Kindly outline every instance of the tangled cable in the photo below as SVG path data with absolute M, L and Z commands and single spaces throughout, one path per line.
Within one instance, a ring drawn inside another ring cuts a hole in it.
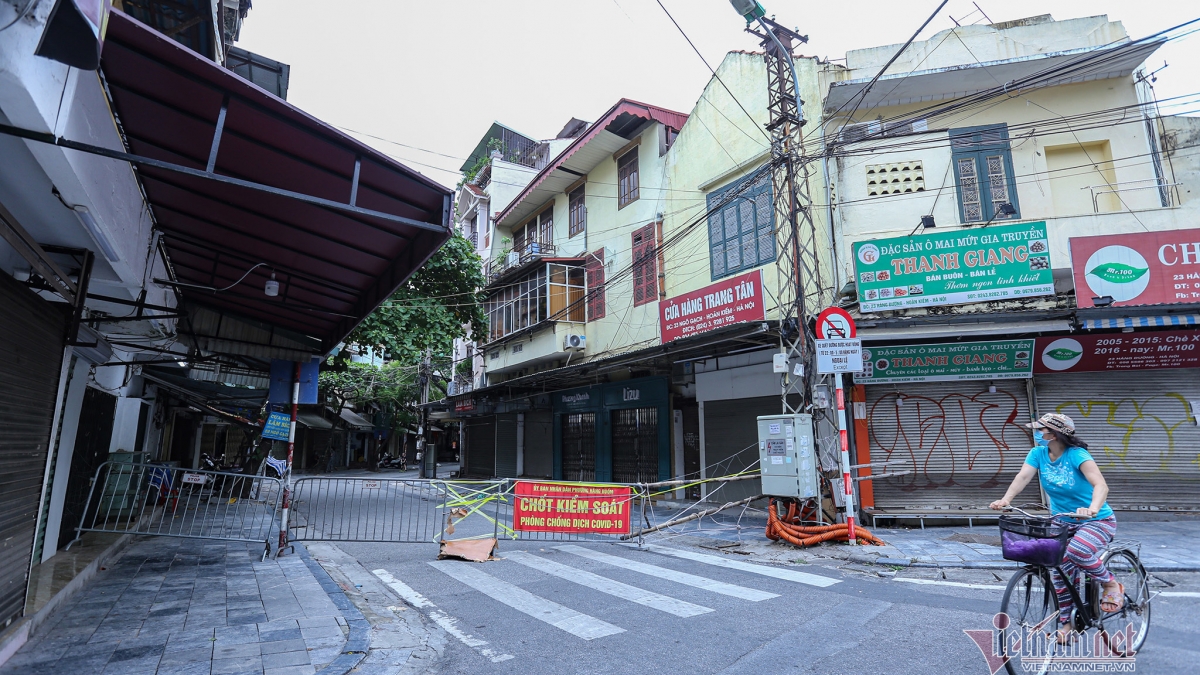
M 795 546 L 802 547 L 812 546 L 825 541 L 848 541 L 848 529 L 845 523 L 818 526 L 814 525 L 801 525 L 803 513 L 795 502 L 789 502 L 787 514 L 781 518 L 778 514 L 777 500 L 770 499 L 768 509 L 768 522 L 765 533 L 768 538 L 774 541 L 783 540 Z M 855 526 L 856 542 L 881 546 L 886 544 L 864 528 Z

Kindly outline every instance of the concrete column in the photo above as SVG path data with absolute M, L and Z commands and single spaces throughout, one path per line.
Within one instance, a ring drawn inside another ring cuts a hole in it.
M 113 431 L 108 452 L 113 453 L 120 451 L 127 452 L 134 452 L 141 449 L 135 447 L 138 433 L 138 425 L 142 404 L 141 398 L 125 397 L 119 397 L 116 402 Z
M 683 415 L 681 410 L 673 410 L 673 432 L 672 436 L 673 440 L 674 460 L 674 476 L 676 480 L 682 480 L 684 477 L 684 442 Z M 685 495 L 685 490 L 681 487 L 675 491 L 674 497 L 677 499 L 683 499 Z
M 58 449 L 53 481 L 49 487 L 51 492 L 49 511 L 46 517 L 46 524 L 41 562 L 46 561 L 57 552 L 57 543 L 60 535 L 65 498 L 79 425 L 79 419 L 87 384 L 91 364 L 82 359 L 77 359 L 71 373 L 61 415 L 62 422 L 57 441 Z
M 701 479 L 707 478 L 706 445 L 705 418 L 704 414 L 705 406 L 705 402 L 701 400 L 698 404 L 699 430 L 700 438 L 699 442 L 700 472 Z M 701 498 L 706 500 L 708 491 L 708 483 L 701 484 Z
M 518 477 L 524 474 L 525 436 L 525 416 L 522 412 L 517 414 L 517 437 L 516 476 Z

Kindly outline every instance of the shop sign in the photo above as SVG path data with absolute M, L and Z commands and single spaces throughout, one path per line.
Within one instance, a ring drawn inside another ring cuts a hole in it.
M 282 412 L 272 411 L 267 420 L 262 433 L 262 438 L 275 440 L 288 441 L 291 423 L 291 416 Z
M 756 270 L 659 302 L 662 344 L 741 322 L 763 321 L 765 317 L 761 270 Z
M 862 312 L 870 312 L 928 306 L 963 304 L 1054 294 L 1045 222 L 1032 222 L 970 230 L 960 230 L 860 242 L 853 244 L 858 298 Z
M 1066 337 L 1042 337 L 1037 339 L 1035 373 L 1121 371 L 1179 368 L 1200 368 L 1200 331 L 1165 331 L 1148 333 L 1083 334 Z
M 467 398 L 455 402 L 455 412 L 470 412 L 475 410 L 475 402 L 473 398 Z
M 557 410 L 563 411 L 590 410 L 599 406 L 600 389 L 579 389 L 554 393 L 554 405 Z
M 632 489 L 626 486 L 518 481 L 515 486 L 513 516 L 513 528 L 518 531 L 534 532 L 626 534 L 630 531 Z
M 1094 298 L 1112 297 L 1112 305 L 1141 305 L 1200 302 L 1200 229 L 1182 230 L 1071 238 L 1069 242 L 1077 304 L 1081 308 L 1095 307 Z
M 962 343 L 950 343 L 867 348 L 863 350 L 864 374 L 856 377 L 856 383 L 863 384 L 994 379 L 1018 379 L 1032 377 L 1032 371 L 1034 340 L 1011 340 L 1005 341 Z

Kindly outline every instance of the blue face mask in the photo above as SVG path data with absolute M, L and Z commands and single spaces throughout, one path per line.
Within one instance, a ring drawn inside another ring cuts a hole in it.
M 1037 446 L 1042 447 L 1048 447 L 1051 440 L 1045 439 L 1040 433 L 1036 434 L 1034 439 Z

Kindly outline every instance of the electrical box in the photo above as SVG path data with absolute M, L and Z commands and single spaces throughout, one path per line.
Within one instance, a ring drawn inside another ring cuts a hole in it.
M 810 414 L 761 416 L 757 418 L 762 491 L 764 495 L 797 499 L 815 498 L 819 496 L 819 486 L 815 454 L 813 420 Z

